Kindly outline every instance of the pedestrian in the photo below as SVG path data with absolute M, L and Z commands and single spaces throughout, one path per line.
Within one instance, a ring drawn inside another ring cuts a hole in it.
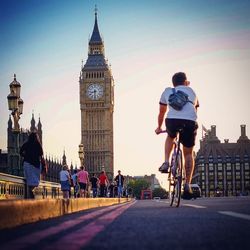
M 35 187 L 39 186 L 40 181 L 41 167 L 41 162 L 43 158 L 43 150 L 40 142 L 37 133 L 33 132 L 29 135 L 27 142 L 24 143 L 20 149 L 20 154 L 23 158 L 23 162 L 24 176 L 26 178 L 27 192 L 27 198 L 29 198 L 34 199 L 35 197 L 33 192 Z
M 77 175 L 77 169 L 74 169 L 74 172 L 72 176 L 72 181 L 74 192 L 74 198 L 77 198 L 78 190 L 79 187 Z
M 67 168 L 68 174 L 69 172 L 70 181 L 70 185 L 69 194 L 69 198 L 71 198 L 71 187 L 73 187 L 73 182 L 71 173 L 69 169 L 70 168 Z
M 173 142 L 177 135 L 178 130 L 182 128 L 182 132 L 180 135 L 180 141 L 183 146 L 184 162 L 186 173 L 186 183 L 184 189 L 183 197 L 192 197 L 192 190 L 190 185 L 192 178 L 194 167 L 194 155 L 193 150 L 195 143 L 198 125 L 196 121 L 197 119 L 197 108 L 199 107 L 199 103 L 196 95 L 193 89 L 189 86 L 190 82 L 187 79 L 186 74 L 182 72 L 178 72 L 172 76 L 172 81 L 174 88 L 169 87 L 165 89 L 161 96 L 159 104 L 158 125 L 155 131 L 156 134 L 160 134 L 162 131 L 162 125 L 166 111 L 167 113 L 165 123 L 166 129 L 168 134 L 165 143 L 165 161 L 158 170 L 163 173 L 169 173 L 169 160 L 173 147 Z M 184 103 L 183 107 L 178 109 L 172 104 L 170 96 L 176 96 L 175 93 L 178 93 L 186 96 L 187 102 Z
M 97 192 L 99 181 L 98 177 L 97 179 L 95 172 L 90 179 L 91 186 L 93 195 L 93 198 L 96 198 L 97 196 Z
M 109 197 L 112 198 L 114 197 L 114 194 L 115 182 L 111 182 L 111 184 L 109 186 Z
M 70 175 L 68 170 L 68 166 L 66 165 L 65 164 L 59 174 L 60 176 L 61 190 L 63 193 L 63 198 L 68 199 L 69 199 L 70 185 L 71 180 L 70 179 Z
M 117 184 L 118 198 L 121 198 L 123 194 L 123 188 L 124 180 L 124 176 L 122 175 L 120 170 L 118 170 L 118 174 L 115 178 L 116 184 Z
M 87 186 L 89 181 L 89 177 L 88 173 L 84 168 L 84 166 L 82 166 L 81 165 L 80 170 L 77 175 L 78 181 L 80 188 L 80 197 L 86 197 L 87 195 Z
M 104 170 L 103 170 L 100 175 L 99 177 L 100 189 L 100 197 L 106 197 L 107 187 L 107 186 L 109 183 L 107 176 Z

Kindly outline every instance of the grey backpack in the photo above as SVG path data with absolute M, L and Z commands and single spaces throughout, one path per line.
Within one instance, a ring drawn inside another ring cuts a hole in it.
M 177 90 L 176 92 L 175 88 L 172 88 L 173 93 L 169 96 L 168 103 L 171 107 L 178 111 L 182 110 L 185 104 L 189 102 L 193 104 L 193 102 L 188 99 L 188 95 L 182 91 L 181 90 Z

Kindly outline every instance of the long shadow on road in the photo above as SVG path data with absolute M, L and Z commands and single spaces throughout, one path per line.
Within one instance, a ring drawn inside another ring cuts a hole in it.
M 249 208 L 249 204 L 250 199 L 241 199 L 236 201 L 233 199 L 202 199 L 195 201 L 183 201 L 180 208 L 170 207 L 166 201 L 157 201 L 153 200 L 139 201 L 128 205 L 114 206 L 107 208 L 94 209 L 44 221 L 21 226 L 13 229 L 1 230 L 0 235 L 1 249 L 69 249 L 107 249 L 111 250 L 116 249 L 140 249 L 144 250 L 165 249 L 228 249 L 242 249 L 249 244 L 248 242 L 250 226 L 250 221 L 224 215 L 218 212 L 222 210 L 232 210 L 250 214 Z

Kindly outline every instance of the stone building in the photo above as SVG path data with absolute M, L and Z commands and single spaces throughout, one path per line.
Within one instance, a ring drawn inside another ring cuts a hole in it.
M 206 131 L 205 135 L 200 142 L 200 148 L 196 155 L 194 176 L 193 177 L 193 183 L 198 183 L 200 186 L 202 191 L 202 195 L 207 196 L 222 196 L 243 195 L 250 194 L 250 171 L 249 167 L 250 161 L 250 141 L 246 134 L 246 126 L 241 124 L 241 135 L 235 144 L 226 139 L 222 143 L 218 138 L 216 134 L 216 126 L 211 126 L 211 129 Z
M 94 27 L 88 46 L 88 57 L 86 63 L 81 69 L 79 81 L 80 85 L 80 99 L 81 121 L 81 143 L 84 147 L 84 165 L 91 176 L 94 173 L 99 174 L 104 168 L 110 180 L 113 180 L 114 171 L 113 138 L 113 121 L 114 99 L 114 82 L 110 66 L 105 58 L 104 43 L 99 31 L 97 19 L 97 11 L 95 11 L 95 20 Z
M 42 124 L 40 120 L 40 116 L 37 125 L 33 113 L 32 116 L 29 129 L 21 129 L 18 136 L 13 131 L 13 123 L 10 116 L 8 121 L 7 136 L 7 151 L 0 150 L 0 172 L 8 174 L 11 174 L 19 176 L 23 176 L 23 171 L 22 164 L 20 156 L 16 157 L 16 155 L 12 152 L 16 152 L 15 147 L 15 141 L 18 137 L 18 142 L 19 147 L 23 145 L 23 144 L 28 138 L 29 132 L 37 132 L 42 145 L 43 140 L 42 135 L 43 137 Z M 61 171 L 63 164 L 67 164 L 66 159 L 65 150 L 63 155 L 62 160 L 59 160 L 54 157 L 49 157 L 45 155 L 45 158 L 48 164 L 48 172 L 45 178 L 46 181 L 56 182 L 60 182 L 59 177 L 59 172 Z M 20 160 L 19 166 L 17 161 L 18 157 Z M 71 163 L 71 171 L 73 171 L 73 167 Z

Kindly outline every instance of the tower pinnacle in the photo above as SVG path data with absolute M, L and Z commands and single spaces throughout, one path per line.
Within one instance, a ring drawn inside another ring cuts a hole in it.
M 103 44 L 103 42 L 99 31 L 97 17 L 97 8 L 95 5 L 95 22 L 94 27 L 89 43 L 89 45 L 94 44 Z
M 97 14 L 98 8 L 97 10 L 97 5 L 95 5 L 95 10 L 94 8 L 95 14 L 96 19 L 97 18 Z

